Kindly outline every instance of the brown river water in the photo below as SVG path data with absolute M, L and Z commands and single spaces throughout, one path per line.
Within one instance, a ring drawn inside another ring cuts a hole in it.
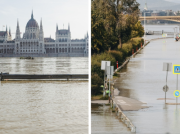
M 32 81 L 4 81 L 0 82 L 0 134 L 84 134 L 88 133 L 88 81 L 47 81 Z M 88 58 L 36 58 L 33 60 L 21 60 L 17 58 L 0 58 L 0 72 L 8 72 L 12 74 L 78 74 L 88 74 Z

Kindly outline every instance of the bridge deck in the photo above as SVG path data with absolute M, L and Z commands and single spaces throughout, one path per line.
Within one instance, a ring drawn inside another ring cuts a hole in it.
M 171 21 L 180 22 L 180 16 L 145 16 L 145 19 L 148 20 L 166 20 Z M 140 21 L 144 20 L 144 16 L 142 16 L 140 17 L 139 18 Z

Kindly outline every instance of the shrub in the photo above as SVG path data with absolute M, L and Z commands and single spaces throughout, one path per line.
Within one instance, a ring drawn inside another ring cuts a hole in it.
M 103 88 L 99 86 L 103 85 L 103 79 L 100 78 L 98 74 L 92 74 L 91 77 L 91 94 L 93 95 L 97 95 L 101 93 L 102 89 Z
M 118 62 L 120 65 L 123 61 L 123 53 L 119 51 L 113 50 L 109 51 L 109 53 L 114 57 L 117 62 L 118 60 Z M 116 66 L 116 63 L 113 65 Z
M 99 77 L 103 79 L 104 77 L 104 71 L 101 70 L 101 61 L 103 60 L 107 61 L 111 61 L 111 65 L 114 65 L 116 62 L 116 60 L 110 53 L 106 52 L 107 53 L 97 54 L 92 55 L 91 60 L 91 73 L 94 74 L 95 73 L 99 75 Z

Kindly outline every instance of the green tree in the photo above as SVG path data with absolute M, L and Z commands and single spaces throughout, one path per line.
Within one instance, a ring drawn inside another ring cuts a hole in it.
M 105 24 L 104 22 L 106 30 L 112 35 L 115 33 L 115 34 L 118 38 L 120 48 L 122 48 L 122 39 L 125 38 L 123 37 L 128 38 L 126 33 L 127 31 L 127 33 L 131 31 L 130 25 L 137 22 L 138 18 L 139 10 L 138 5 L 139 7 L 139 3 L 136 2 L 136 0 L 104 0 L 105 2 L 106 15 Z M 125 32 L 125 36 L 124 34 Z
M 109 49 L 109 48 L 113 49 L 116 48 L 117 41 L 117 37 L 112 34 L 108 33 L 106 29 L 105 30 L 104 22 L 106 18 L 105 4 L 103 0 L 92 0 L 91 9 L 91 44 L 92 54 L 97 53 L 99 53 L 104 52 L 104 51 Z
M 144 34 L 144 29 L 140 21 L 139 21 L 133 26 L 132 27 L 132 31 L 131 36 L 132 38 L 137 37 L 142 37 Z

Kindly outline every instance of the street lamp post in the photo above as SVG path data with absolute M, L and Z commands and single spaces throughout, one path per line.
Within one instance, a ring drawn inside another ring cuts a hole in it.
M 146 32 L 145 27 L 145 17 L 146 13 L 144 9 L 144 46 L 146 42 L 145 41 Z
M 145 19 L 147 7 L 147 1 L 146 1 L 144 9 L 144 45 L 146 42 L 145 38 L 146 34 L 146 30 L 145 23 Z

